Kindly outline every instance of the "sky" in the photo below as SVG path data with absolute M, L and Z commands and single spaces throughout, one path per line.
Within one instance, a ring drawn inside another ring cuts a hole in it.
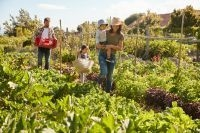
M 100 19 L 107 19 L 111 17 L 118 17 L 123 20 L 129 16 L 134 13 L 144 13 L 148 11 L 155 12 L 159 14 L 172 12 L 175 9 L 185 8 L 187 4 L 188 5 L 192 5 L 196 9 L 200 10 L 200 0 L 0 0 L 0 6 L 1 12 L 0 17 L 0 21 L 1 33 L 3 30 L 3 22 L 10 19 L 10 14 L 13 16 L 19 16 L 19 9 L 24 9 L 30 13 L 31 18 L 34 18 L 35 15 L 42 20 L 46 17 L 51 17 L 51 27 L 59 26 L 59 20 L 61 19 L 63 29 L 66 29 L 67 26 L 69 30 L 76 30 L 77 26 L 82 23 L 86 21 L 97 21 Z

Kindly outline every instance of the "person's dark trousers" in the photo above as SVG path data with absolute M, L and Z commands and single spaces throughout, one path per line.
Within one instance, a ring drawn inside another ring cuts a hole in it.
M 44 68 L 48 70 L 49 69 L 50 55 L 51 52 L 49 48 L 45 48 L 39 47 L 38 50 L 38 67 L 42 67 L 42 60 L 44 55 L 45 59 L 45 67 Z
M 99 52 L 99 58 L 98 56 L 100 68 L 100 74 L 99 83 L 102 84 L 100 83 L 105 82 L 105 88 L 104 88 L 106 92 L 110 92 L 112 88 L 113 73 L 116 62 L 115 54 L 114 56 L 112 53 L 111 57 L 114 61 L 114 63 L 107 62 L 106 59 L 107 57 L 106 52 Z

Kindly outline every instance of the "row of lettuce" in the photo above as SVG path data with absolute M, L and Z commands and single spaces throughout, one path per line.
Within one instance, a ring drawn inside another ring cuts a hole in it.
M 117 89 L 117 93 L 120 95 L 125 96 L 132 99 L 140 101 L 144 96 L 145 91 L 146 92 L 147 88 L 153 88 L 155 87 L 162 88 L 165 90 L 176 94 L 186 101 L 194 101 L 199 102 L 200 100 L 200 81 L 199 83 L 200 77 L 200 64 L 198 63 L 187 62 L 181 61 L 180 68 L 179 70 L 177 64 L 176 65 L 177 59 L 175 62 L 173 59 L 165 58 L 157 62 L 149 62 L 139 61 L 135 63 L 135 61 L 133 60 L 127 60 L 122 63 L 118 63 L 118 68 L 115 72 L 115 78 Z M 134 94 L 136 95 L 131 95 Z

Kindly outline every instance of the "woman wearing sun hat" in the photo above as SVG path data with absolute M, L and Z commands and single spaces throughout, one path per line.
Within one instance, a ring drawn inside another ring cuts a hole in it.
M 112 87 L 112 83 L 113 73 L 116 62 L 116 51 L 121 51 L 123 48 L 123 44 L 124 36 L 121 31 L 122 27 L 122 21 L 119 19 L 121 18 L 113 17 L 112 21 L 111 22 L 110 29 L 106 31 L 106 45 L 99 45 L 98 43 L 96 47 L 99 49 L 99 55 L 98 60 L 99 58 L 100 72 L 100 78 L 99 82 L 101 85 L 103 81 L 106 81 L 106 85 L 105 88 L 106 92 L 111 92 Z M 107 62 L 106 59 L 107 56 L 106 51 L 107 49 L 111 49 L 111 57 L 113 62 Z

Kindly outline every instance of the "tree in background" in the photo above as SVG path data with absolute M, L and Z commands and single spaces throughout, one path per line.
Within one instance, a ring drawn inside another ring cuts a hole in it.
M 151 13 L 149 10 L 145 16 L 143 16 L 143 18 L 140 24 L 139 25 L 140 28 L 142 29 L 146 29 L 147 27 L 148 25 L 150 29 L 153 29 L 159 27 L 160 27 L 160 25 L 161 19 L 159 15 L 155 13 Z M 151 35 L 153 32 L 154 31 L 150 30 Z
M 8 35 L 9 36 L 32 36 L 32 35 L 36 29 L 42 25 L 42 23 L 37 17 L 36 15 L 33 20 L 32 18 L 31 18 L 28 11 L 24 10 L 25 9 L 20 9 L 19 12 L 19 16 L 13 17 L 11 14 L 10 17 L 9 21 L 7 21 L 3 23 L 5 31 L 4 34 Z
M 129 17 L 124 20 L 124 21 L 127 26 L 131 24 L 136 21 L 136 20 L 142 16 L 146 15 L 143 13 L 135 13 L 137 14 L 133 14 L 129 16 Z
M 190 36 L 194 33 L 196 33 L 192 30 L 196 28 L 193 27 L 197 27 L 199 22 L 200 22 L 199 12 L 198 10 L 194 10 L 192 6 L 190 5 L 191 6 L 187 6 L 185 7 L 187 8 L 183 9 L 174 10 L 172 14 L 171 15 L 171 20 L 167 28 L 166 27 L 167 32 L 174 33 L 180 33 L 181 31 L 182 16 L 182 12 L 184 12 L 184 33 L 186 36 Z
M 82 40 L 81 38 L 82 43 L 85 43 L 89 45 L 93 43 L 91 39 L 91 37 L 94 38 L 96 30 L 97 30 L 97 23 L 96 22 L 92 22 L 86 21 L 80 25 L 78 26 L 81 27 L 82 27 Z
M 137 31 L 137 27 L 139 23 L 139 28 L 140 34 L 145 33 L 145 30 L 148 25 L 151 30 L 150 31 L 152 35 L 154 31 L 153 29 L 157 28 L 160 27 L 160 23 L 161 19 L 160 16 L 155 13 L 150 13 L 152 12 L 148 11 L 147 14 L 141 14 L 143 13 L 130 15 L 135 19 L 131 19 L 134 21 L 132 23 L 127 26 L 130 28 L 130 29 L 128 33 L 130 34 L 131 33 L 135 33 L 136 35 Z M 126 21 L 125 23 L 127 24 L 127 20 L 129 20 L 128 18 L 124 20 Z

